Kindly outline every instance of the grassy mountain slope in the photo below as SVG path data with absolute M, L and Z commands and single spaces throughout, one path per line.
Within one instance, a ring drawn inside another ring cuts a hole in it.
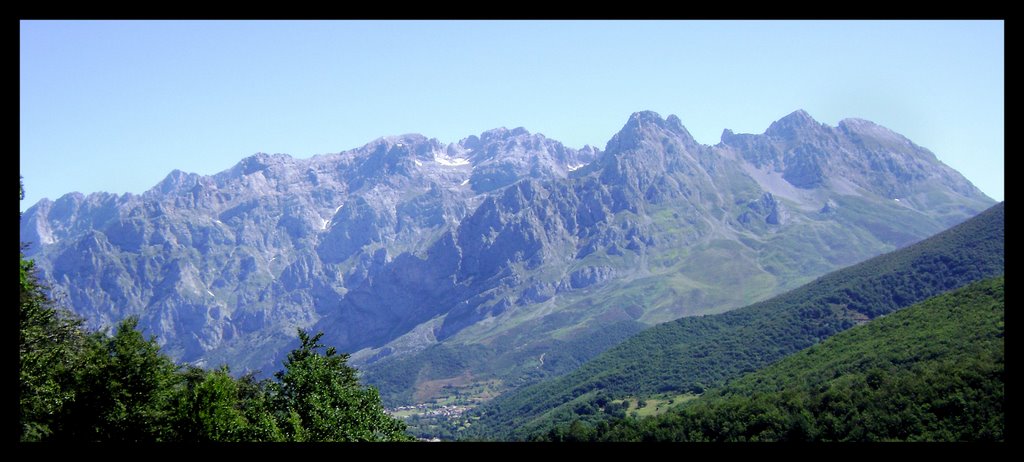
M 1004 440 L 1004 280 L 1002 276 L 973 283 L 842 333 L 758 371 L 744 376 L 670 413 L 647 419 L 625 419 L 588 434 L 587 429 L 577 424 L 572 433 L 562 429 L 549 433 L 555 439 L 565 436 L 606 441 L 769 441 L 792 440 L 827 441 L 996 441 Z
M 699 392 L 758 369 L 853 326 L 983 278 L 1002 274 L 1004 267 L 1004 204 L 998 204 L 964 223 L 918 243 L 822 277 L 809 284 L 766 301 L 719 315 L 684 318 L 653 327 L 613 348 L 566 375 L 501 396 L 479 410 L 479 418 L 464 435 L 468 438 L 520 439 L 544 429 L 579 418 L 601 420 L 608 417 L 594 411 L 594 403 L 610 397 L 641 396 L 667 392 Z

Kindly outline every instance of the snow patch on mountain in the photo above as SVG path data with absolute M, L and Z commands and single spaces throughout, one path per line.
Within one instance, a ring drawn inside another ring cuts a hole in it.
M 459 158 L 455 158 L 442 155 L 435 155 L 434 161 L 444 166 L 455 167 L 469 165 L 470 163 L 469 159 Z

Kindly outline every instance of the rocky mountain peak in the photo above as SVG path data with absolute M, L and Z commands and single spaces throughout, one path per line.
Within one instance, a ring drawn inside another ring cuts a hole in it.
M 416 133 L 412 133 L 394 136 L 381 137 L 365 145 L 360 151 L 368 154 L 370 158 L 377 156 L 383 156 L 393 160 L 406 159 L 432 160 L 436 152 L 441 152 L 445 150 L 445 146 L 436 139 L 427 137 Z
M 885 127 L 864 119 L 854 118 L 847 118 L 839 122 L 838 128 L 847 135 L 857 139 L 869 138 L 881 144 L 888 144 L 903 147 L 916 147 L 913 143 L 903 136 Z
M 231 169 L 232 172 L 241 176 L 245 176 L 270 169 L 270 168 L 292 163 L 296 160 L 289 155 L 280 153 L 270 154 L 260 152 L 243 159 Z
M 467 149 L 475 149 L 481 146 L 481 138 L 475 135 L 470 135 L 470 136 L 459 141 L 456 145 L 463 147 Z
M 642 148 L 645 140 L 654 143 L 660 143 L 662 139 L 666 137 L 679 138 L 685 145 L 694 146 L 698 144 L 682 124 L 679 118 L 671 114 L 667 119 L 663 119 L 658 113 L 651 111 L 640 111 L 632 114 L 623 127 L 606 145 L 606 152 L 623 152 Z
M 670 114 L 666 119 L 666 123 L 669 128 L 673 131 L 679 133 L 688 132 L 683 125 L 680 119 L 674 114 Z
M 151 190 L 155 193 L 166 194 L 172 194 L 180 190 L 193 187 L 199 179 L 198 175 L 194 173 L 189 173 L 176 169 L 170 173 L 159 183 Z
M 838 126 L 848 131 L 853 131 L 857 132 L 879 130 L 889 133 L 895 134 L 890 130 L 871 121 L 859 118 L 845 118 L 839 122 Z
M 663 123 L 664 119 L 657 112 L 648 110 L 643 110 L 632 113 L 626 125 L 635 124 L 640 124 L 645 122 L 650 123 Z
M 648 131 L 659 128 L 664 128 L 666 121 L 657 113 L 653 111 L 648 111 L 633 112 L 618 134 L 621 135 L 633 135 L 643 133 L 646 129 Z
M 76 206 L 85 200 L 85 195 L 80 192 L 75 191 L 63 195 L 56 200 L 53 207 L 59 207 Z
M 799 109 L 777 121 L 772 123 L 764 134 L 771 137 L 790 139 L 827 128 L 825 125 L 818 122 L 809 115 L 806 111 Z
M 537 133 L 533 134 L 523 127 L 517 127 L 510 130 L 504 127 L 499 127 L 482 132 L 479 137 L 468 137 L 477 139 L 483 144 L 499 142 L 504 142 L 512 140 L 543 139 L 547 139 L 543 134 Z
M 737 136 L 733 130 L 727 128 L 723 130 L 723 131 L 720 137 L 720 143 L 727 145 L 732 144 L 732 142 Z
M 485 131 L 478 136 L 471 136 L 447 147 L 448 158 L 443 160 L 448 165 L 472 165 L 472 172 L 468 183 L 476 193 L 483 193 L 507 186 L 523 178 L 563 178 L 571 172 L 579 169 L 597 158 L 599 151 L 588 147 L 579 150 L 568 148 L 558 141 L 550 139 L 540 133 L 531 133 L 523 127 L 518 127 L 511 130 L 501 127 Z
M 407 134 L 382 137 L 368 143 L 367 147 L 370 147 L 371 149 L 383 147 L 387 149 L 394 147 L 418 146 L 425 144 L 430 144 L 431 141 L 435 141 L 421 134 L 415 133 L 411 133 Z
M 498 127 L 493 129 L 487 130 L 481 133 L 479 140 L 485 143 L 490 142 L 497 140 L 502 140 L 507 138 L 511 135 L 511 131 L 504 127 Z

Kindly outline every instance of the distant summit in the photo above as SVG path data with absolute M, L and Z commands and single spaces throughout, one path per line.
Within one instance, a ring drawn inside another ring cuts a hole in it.
M 823 128 L 824 125 L 816 121 L 805 111 L 801 109 L 793 112 L 770 125 L 764 134 L 769 137 L 788 138 L 793 138 L 801 135 L 805 135 L 815 130 Z

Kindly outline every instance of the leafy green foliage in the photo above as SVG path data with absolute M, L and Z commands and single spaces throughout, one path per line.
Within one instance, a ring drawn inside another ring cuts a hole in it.
M 323 333 L 311 337 L 300 328 L 299 335 L 301 346 L 289 354 L 285 364 L 285 370 L 275 374 L 278 381 L 272 388 L 277 412 L 290 424 L 283 429 L 287 439 L 295 441 L 402 441 L 408 439 L 404 432 L 405 426 L 402 422 L 387 415 L 382 408 L 377 390 L 370 388 L 361 388 L 358 382 L 355 369 L 347 366 L 348 354 L 337 354 L 333 347 L 327 348 L 323 355 L 315 351 L 324 347 L 319 341 Z
M 97 334 L 91 335 L 87 350 L 74 373 L 74 387 L 77 397 L 69 406 L 62 421 L 62 435 L 76 440 L 103 441 L 159 441 L 167 439 L 170 433 L 171 401 L 172 390 L 179 378 L 176 374 L 177 366 L 168 358 L 161 354 L 154 338 L 146 340 L 137 329 L 137 318 L 128 318 L 120 323 L 112 337 Z
M 592 425 L 614 417 L 606 412 L 583 415 L 574 412 L 581 402 L 594 399 L 598 391 L 619 397 L 675 392 L 701 393 L 705 388 L 723 385 L 726 381 L 758 369 L 860 323 L 900 309 L 927 298 L 1004 271 L 1004 221 L 1003 204 L 999 204 L 964 223 L 921 242 L 822 277 L 813 282 L 772 299 L 718 315 L 685 318 L 653 327 L 614 347 L 569 374 L 503 395 L 479 410 L 480 420 L 463 437 L 471 439 L 522 439 L 579 418 Z
M 408 441 L 404 423 L 385 414 L 376 389 L 359 386 L 355 370 L 346 365 L 347 355 L 338 355 L 332 347 L 321 353 L 320 334 L 312 337 L 300 330 L 301 347 L 290 354 L 283 370 L 276 374 L 278 381 L 256 381 L 251 374 L 238 379 L 233 378 L 226 367 L 211 372 L 192 367 L 182 371 L 160 352 L 154 339 L 145 340 L 136 328 L 136 319 L 130 318 L 119 325 L 116 333 L 110 337 L 97 333 L 88 335 L 73 367 L 64 371 L 60 390 L 69 396 L 49 417 L 32 420 L 23 407 L 22 440 L 119 441 L 227 441 Z
M 647 419 L 627 419 L 594 428 L 577 421 L 550 431 L 542 439 L 565 440 L 571 437 L 594 441 L 998 441 L 1004 440 L 1004 278 L 1000 276 L 933 298 L 912 307 L 842 333 L 757 372 L 748 374 L 674 412 Z
M 376 389 L 360 387 L 355 370 L 346 365 L 347 355 L 338 355 L 332 347 L 321 353 L 320 334 L 311 337 L 300 330 L 301 347 L 290 354 L 283 370 L 276 374 L 278 381 L 256 381 L 251 374 L 235 380 L 226 367 L 210 371 L 192 367 L 182 371 L 160 352 L 154 339 L 145 340 L 136 328 L 136 320 L 131 318 L 121 323 L 112 337 L 97 332 L 87 336 L 76 356 L 74 366 L 61 370 L 58 392 L 67 395 L 48 416 L 27 413 L 23 404 L 22 440 L 93 441 L 227 441 L 408 441 L 404 423 L 385 414 Z M 33 389 L 30 382 L 26 388 L 42 396 L 48 389 Z
M 64 405 L 74 398 L 74 393 L 67 382 L 69 372 L 77 362 L 83 338 L 80 328 L 81 322 L 65 311 L 57 309 L 45 294 L 45 289 L 38 281 L 35 275 L 33 262 L 22 257 L 20 263 L 19 348 L 19 395 L 20 409 L 19 418 L 21 439 L 26 442 L 42 439 L 51 434 L 53 425 L 52 416 L 60 412 Z
M 228 369 L 224 367 L 218 370 L 208 371 L 198 368 L 190 368 L 185 374 L 186 386 L 178 391 L 176 398 L 174 427 L 178 440 L 193 442 L 214 441 L 283 441 L 284 437 L 273 416 L 266 391 L 268 384 L 255 382 L 251 374 L 236 380 L 231 377 Z

